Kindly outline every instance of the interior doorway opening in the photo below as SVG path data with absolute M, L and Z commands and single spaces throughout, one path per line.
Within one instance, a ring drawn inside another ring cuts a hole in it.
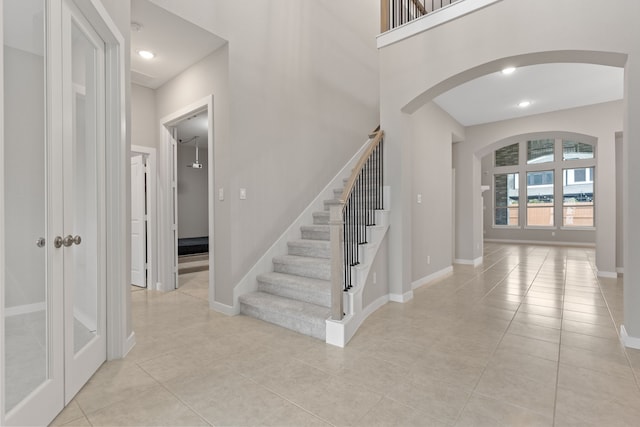
M 207 110 L 194 113 L 181 120 L 175 127 L 177 140 L 176 149 L 176 178 L 177 189 L 176 196 L 177 230 L 178 278 L 176 286 L 184 291 L 197 294 L 206 298 L 208 293 L 209 245 L 208 206 L 208 175 L 210 171 L 210 166 L 208 160 L 208 117 Z
M 162 188 L 161 217 L 159 224 L 159 231 L 162 264 L 159 268 L 159 289 L 169 291 L 178 289 L 209 301 L 213 300 L 214 284 L 214 220 L 213 197 L 214 181 L 213 96 L 209 95 L 201 100 L 183 108 L 161 120 L 161 155 L 164 160 L 159 176 Z

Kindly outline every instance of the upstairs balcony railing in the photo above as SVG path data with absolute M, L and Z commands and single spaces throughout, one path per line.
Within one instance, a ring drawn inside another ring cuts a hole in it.
M 383 33 L 400 26 L 420 17 L 461 0 L 381 0 L 381 32 Z
M 367 243 L 368 234 L 367 228 L 376 224 L 376 210 L 383 210 L 383 131 L 378 127 L 370 136 L 371 141 L 352 173 L 346 184 L 340 199 L 340 203 L 332 206 L 330 212 L 330 230 L 332 269 L 331 275 L 332 287 L 332 318 L 340 321 L 343 317 L 343 292 L 350 290 L 353 286 L 352 269 L 360 263 L 360 246 Z

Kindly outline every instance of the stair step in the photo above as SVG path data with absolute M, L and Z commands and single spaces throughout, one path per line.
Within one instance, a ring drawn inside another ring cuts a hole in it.
M 330 309 L 313 304 L 281 297 L 262 292 L 253 292 L 239 297 L 241 313 L 247 315 L 296 331 L 303 334 L 323 340 L 326 338 L 326 321 L 330 316 Z
M 321 211 L 319 212 L 314 212 L 313 215 L 313 224 L 316 225 L 328 225 L 329 223 L 330 215 L 329 211 Z
M 326 240 L 316 240 L 302 239 L 288 242 L 289 255 L 294 255 L 311 257 L 322 258 L 330 258 L 331 251 L 330 248 L 330 241 Z
M 282 256 L 273 257 L 274 272 L 283 273 L 323 280 L 331 280 L 331 261 L 327 259 L 290 255 L 286 255 Z
M 338 199 L 327 199 L 329 200 L 324 200 L 324 208 L 325 210 L 329 210 L 331 205 L 338 205 L 342 204 L 340 200 Z
M 331 307 L 331 284 L 329 281 L 314 279 L 282 273 L 271 272 L 257 276 L 258 286 L 258 290 L 266 293 L 297 300 L 311 303 L 329 308 Z
M 313 240 L 330 240 L 330 229 L 328 225 L 309 225 L 300 227 L 301 231 L 302 239 Z

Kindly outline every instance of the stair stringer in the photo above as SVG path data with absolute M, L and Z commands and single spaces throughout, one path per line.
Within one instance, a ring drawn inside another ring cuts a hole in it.
M 376 225 L 367 228 L 367 239 L 368 243 L 361 246 L 360 261 L 359 265 L 352 268 L 352 278 L 354 285 L 350 290 L 344 293 L 344 305 L 345 315 L 343 319 L 339 321 L 327 318 L 326 325 L 326 343 L 340 347 L 344 347 L 350 340 L 367 317 L 390 300 L 387 294 L 363 308 L 363 294 L 371 268 L 381 245 L 389 228 L 389 210 L 377 210 L 376 215 Z M 385 187 L 385 193 L 388 193 L 388 187 Z
M 223 309 L 214 304 L 210 307 L 213 309 L 229 315 L 238 315 L 240 311 L 239 297 L 245 294 L 257 291 L 258 285 L 257 276 L 263 273 L 273 270 L 273 266 L 272 261 L 274 257 L 288 253 L 288 242 L 295 240 L 300 238 L 300 231 L 301 227 L 309 224 L 313 224 L 313 213 L 324 209 L 324 201 L 334 198 L 333 190 L 344 186 L 344 177 L 350 175 L 352 170 L 357 164 L 365 150 L 371 141 L 369 138 L 344 166 L 324 188 L 318 195 L 301 213 L 264 254 L 235 286 L 233 292 L 233 307 L 225 306 Z

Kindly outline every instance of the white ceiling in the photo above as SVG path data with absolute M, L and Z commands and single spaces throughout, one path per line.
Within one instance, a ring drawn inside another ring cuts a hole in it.
M 225 40 L 153 4 L 147 0 L 131 0 L 131 21 L 142 25 L 141 31 L 135 31 L 132 24 L 131 39 L 131 79 L 133 83 L 154 89 L 158 88 L 172 78 L 226 43 Z M 155 58 L 148 60 L 143 59 L 137 54 L 137 50 L 149 50 L 155 53 Z
M 483 76 L 459 86 L 435 98 L 435 102 L 463 125 L 468 126 L 503 120 L 622 99 L 623 95 L 623 76 L 624 72 L 622 68 L 587 64 L 565 63 L 555 63 L 527 66 L 516 69 L 512 74 L 506 75 L 499 72 Z M 532 104 L 526 108 L 521 108 L 517 105 L 524 100 L 529 100 Z

